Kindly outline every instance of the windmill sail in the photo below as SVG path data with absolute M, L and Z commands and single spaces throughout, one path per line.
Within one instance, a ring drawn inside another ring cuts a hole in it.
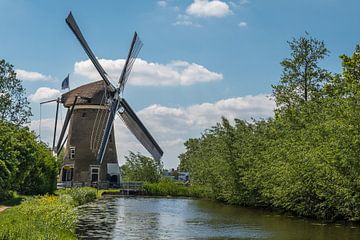
M 66 130 L 71 118 L 71 116 L 74 110 L 78 97 L 79 96 L 76 96 L 73 103 L 71 108 L 69 109 L 68 109 L 63 126 L 58 141 L 56 148 L 55 147 L 54 152 L 58 154 L 59 153 L 61 149 L 62 143 Z
M 116 98 L 114 98 L 112 102 L 108 116 L 108 117 L 104 131 L 103 138 L 102 138 L 98 153 L 97 159 L 97 163 L 100 164 L 102 163 L 105 153 L 105 150 L 108 142 L 112 127 L 116 112 L 118 108 L 119 100 Z
M 123 111 L 118 112 L 124 122 L 128 128 L 135 136 L 141 143 L 158 162 L 163 155 L 163 151 L 143 124 L 132 109 L 125 99 L 121 99 L 119 104 L 123 107 Z
M 139 37 L 138 36 L 138 35 L 135 31 L 133 38 L 129 51 L 127 58 L 120 77 L 119 82 L 119 87 L 121 91 L 124 89 L 124 86 L 129 76 L 135 61 L 139 52 L 143 45 L 143 44 Z
M 77 38 L 85 51 L 97 70 L 102 78 L 106 83 L 109 86 L 114 90 L 113 86 L 112 85 L 107 76 L 107 74 L 100 64 L 95 56 L 91 50 L 80 30 L 71 12 L 70 12 L 67 18 L 66 17 L 66 22 Z

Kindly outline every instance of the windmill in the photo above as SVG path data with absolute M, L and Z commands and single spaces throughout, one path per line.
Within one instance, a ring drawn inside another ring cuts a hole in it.
M 143 44 L 135 31 L 126 61 L 119 78 L 117 86 L 113 85 L 105 71 L 91 50 L 80 30 L 71 12 L 66 18 L 66 22 L 78 40 L 101 77 L 102 80 L 81 86 L 70 91 L 62 95 L 60 101 L 68 109 L 60 135 L 56 147 L 54 143 L 54 152 L 59 154 L 66 142 L 67 145 L 64 156 L 64 163 L 62 169 L 61 180 L 75 186 L 80 185 L 89 185 L 93 183 L 99 183 L 118 182 L 119 180 L 116 176 L 116 171 L 119 171 L 117 159 L 113 123 L 117 113 L 128 128 L 153 157 L 158 162 L 163 155 L 163 151 L 129 105 L 122 95 L 126 83 L 137 56 Z M 68 136 L 64 136 L 69 125 Z

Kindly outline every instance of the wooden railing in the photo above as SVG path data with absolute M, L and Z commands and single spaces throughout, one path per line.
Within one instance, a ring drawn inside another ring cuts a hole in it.
M 134 181 L 130 182 L 121 182 L 120 185 L 120 189 L 122 189 L 123 193 L 128 194 L 135 194 L 140 192 L 143 191 L 144 182 L 137 181 Z

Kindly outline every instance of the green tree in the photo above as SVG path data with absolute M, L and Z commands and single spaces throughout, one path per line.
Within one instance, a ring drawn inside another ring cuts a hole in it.
M 6 121 L 11 122 L 17 125 L 22 125 L 29 122 L 29 117 L 32 115 L 31 112 L 24 88 L 23 88 L 21 80 L 17 79 L 13 66 L 2 59 L 0 59 L 0 121 Z
M 136 154 L 130 151 L 129 156 L 125 156 L 126 162 L 121 168 L 121 171 L 124 179 L 128 181 L 144 181 L 152 183 L 157 182 L 161 179 L 162 173 L 162 165 L 157 161 L 152 158 L 144 156 L 139 153 Z
M 340 57 L 342 61 L 343 73 L 339 74 L 334 77 L 332 83 L 328 87 L 331 92 L 332 96 L 341 98 L 346 97 L 353 97 L 360 96 L 360 45 L 357 45 L 354 52 L 352 56 L 342 55 Z
M 305 35 L 298 38 L 294 38 L 290 41 L 288 43 L 291 50 L 291 55 L 289 58 L 285 58 L 281 63 L 283 71 L 279 85 L 273 85 L 273 93 L 278 107 L 288 107 L 300 104 L 307 101 L 321 96 L 322 86 L 329 80 L 331 76 L 329 72 L 319 66 L 319 60 L 324 59 L 329 54 L 329 50 L 325 46 L 324 42 L 311 37 L 306 33 Z
M 4 198 L 8 197 L 10 191 L 17 191 L 26 194 L 41 194 L 54 191 L 55 190 L 56 184 L 57 168 L 55 159 L 52 155 L 51 151 L 43 144 L 37 142 L 35 134 L 25 127 L 20 127 L 14 124 L 0 121 L 0 198 Z

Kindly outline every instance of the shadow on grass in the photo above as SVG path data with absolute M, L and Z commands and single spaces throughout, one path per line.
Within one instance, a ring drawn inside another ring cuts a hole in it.
M 21 196 L 17 196 L 10 199 L 6 200 L 0 200 L 0 205 L 6 206 L 9 207 L 19 205 L 25 198 Z

